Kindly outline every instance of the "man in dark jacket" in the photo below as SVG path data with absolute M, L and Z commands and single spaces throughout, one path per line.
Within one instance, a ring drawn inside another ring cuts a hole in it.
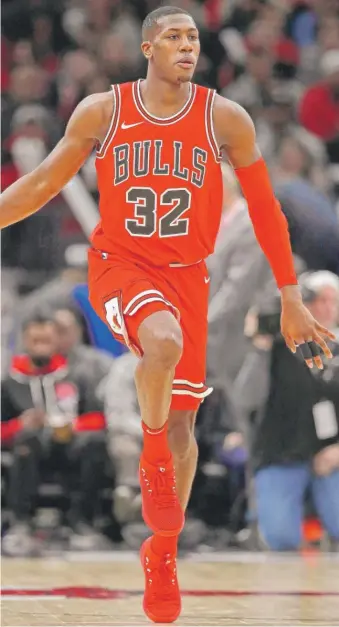
M 248 416 L 256 413 L 253 448 L 253 462 L 255 474 L 255 492 L 259 532 L 266 543 L 274 550 L 296 550 L 301 544 L 305 494 L 310 490 L 316 511 L 333 543 L 339 543 L 339 346 L 333 342 L 331 346 L 334 358 L 326 364 L 323 371 L 310 370 L 305 366 L 301 355 L 296 357 L 286 347 L 278 335 L 279 323 L 279 313 L 277 313 L 277 334 L 275 338 L 266 331 L 267 321 L 259 315 L 259 331 L 253 339 L 253 348 L 247 356 L 235 383 L 235 396 L 237 409 Z M 304 299 L 313 315 L 335 332 L 339 317 L 339 279 L 332 273 L 324 271 L 310 274 L 300 278 Z
M 13 463 L 10 469 L 9 490 L 10 508 L 14 517 L 14 523 L 3 542 L 3 550 L 9 554 L 24 554 L 31 553 L 35 544 L 31 534 L 31 524 L 38 490 L 43 474 L 57 473 L 65 490 L 71 497 L 70 520 L 73 532 L 71 539 L 71 548 L 96 548 L 98 539 L 92 527 L 107 457 L 106 444 L 105 419 L 93 385 L 76 374 L 61 355 L 56 354 L 57 332 L 55 323 L 52 319 L 40 315 L 30 319 L 24 326 L 23 337 L 26 354 L 14 357 L 7 377 L 2 383 L 2 446 L 13 453 Z

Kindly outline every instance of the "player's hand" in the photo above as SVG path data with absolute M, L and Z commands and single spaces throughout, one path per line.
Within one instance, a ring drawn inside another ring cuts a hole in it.
M 327 358 L 332 358 L 332 353 L 324 338 L 328 338 L 332 340 L 336 339 L 334 334 L 318 323 L 307 308 L 303 303 L 297 286 L 289 286 L 282 289 L 282 300 L 281 331 L 287 345 L 294 354 L 299 345 L 307 365 L 312 368 L 314 362 L 319 369 L 323 369 L 322 359 L 320 355 L 321 350 Z

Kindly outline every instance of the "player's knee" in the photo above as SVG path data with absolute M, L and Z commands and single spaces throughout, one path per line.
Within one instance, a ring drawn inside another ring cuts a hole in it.
M 169 421 L 168 426 L 168 439 L 171 451 L 177 461 L 185 461 L 190 455 L 194 441 L 194 435 L 190 418 L 190 411 L 184 416 L 182 420 Z
M 140 326 L 138 333 L 145 359 L 154 362 L 160 368 L 174 368 L 180 360 L 183 349 L 183 340 L 181 328 L 174 316 L 169 311 L 159 311 L 146 318 Z
M 156 329 L 153 333 L 153 337 L 151 345 L 148 351 L 145 351 L 145 356 L 153 359 L 161 367 L 166 369 L 175 367 L 180 360 L 183 348 L 183 342 L 182 333 L 178 324 L 176 328 L 172 328 Z

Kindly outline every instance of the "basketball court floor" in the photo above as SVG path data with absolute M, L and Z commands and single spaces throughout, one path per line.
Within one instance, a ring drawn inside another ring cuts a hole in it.
M 241 626 L 339 625 L 339 555 L 311 553 L 300 556 L 268 554 L 227 553 L 229 554 L 195 555 L 179 562 L 179 574 L 183 597 L 183 612 L 176 625 L 208 626 L 233 625 Z M 143 577 L 136 555 L 127 553 L 107 553 L 87 555 L 70 554 L 63 558 L 12 560 L 4 558 L 2 562 L 2 625 L 7 627 L 26 626 L 82 626 L 149 625 L 141 610 Z

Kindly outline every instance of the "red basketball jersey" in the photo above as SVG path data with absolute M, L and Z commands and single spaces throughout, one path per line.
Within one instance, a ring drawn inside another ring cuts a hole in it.
M 174 263 L 191 264 L 199 261 L 213 252 L 221 216 L 222 202 L 222 180 L 220 164 L 220 154 L 213 131 L 212 110 L 215 91 L 191 83 L 187 102 L 177 114 L 165 119 L 148 114 L 141 100 L 140 81 L 113 86 L 114 112 L 109 131 L 97 154 L 96 165 L 100 198 L 100 209 L 101 219 L 92 236 L 92 243 L 95 249 L 127 257 L 141 258 L 158 267 Z

